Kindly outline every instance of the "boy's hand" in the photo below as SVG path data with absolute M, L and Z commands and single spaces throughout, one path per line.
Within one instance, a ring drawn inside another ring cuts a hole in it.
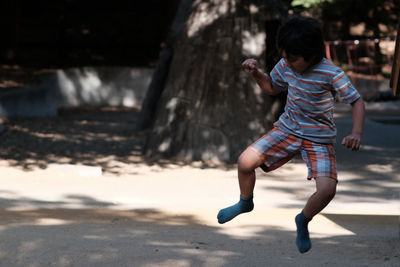
M 258 63 L 256 59 L 250 58 L 251 59 L 247 59 L 241 64 L 244 69 L 246 73 L 250 74 L 255 81 L 261 89 L 268 93 L 270 95 L 275 95 L 281 92 L 279 91 L 274 89 L 272 85 L 270 76 L 264 73 L 260 70 L 258 68 Z
M 257 60 L 251 58 L 246 60 L 242 63 L 242 67 L 244 68 L 245 72 L 246 72 L 252 75 L 256 74 L 258 70 L 258 64 Z
M 361 135 L 356 133 L 353 133 L 343 138 L 342 145 L 346 147 L 355 151 L 359 150 L 361 142 Z

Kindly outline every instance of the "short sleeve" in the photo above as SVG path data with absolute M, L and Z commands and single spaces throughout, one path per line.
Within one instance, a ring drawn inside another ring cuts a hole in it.
M 344 72 L 343 70 L 340 70 L 333 78 L 332 82 L 332 86 L 335 92 L 339 95 L 343 102 L 350 104 L 357 100 L 360 96 L 359 92 L 357 91 L 348 77 Z
M 275 66 L 271 72 L 270 71 L 271 82 L 274 89 L 278 91 L 283 91 L 287 90 L 288 86 L 288 84 L 285 79 L 285 66 L 284 59 L 281 59 Z

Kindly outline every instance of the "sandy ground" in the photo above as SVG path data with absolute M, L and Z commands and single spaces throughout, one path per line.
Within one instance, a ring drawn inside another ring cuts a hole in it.
M 362 150 L 353 153 L 337 145 L 337 156 L 340 180 L 335 200 L 309 224 L 314 248 L 305 255 L 298 253 L 294 242 L 295 236 L 294 216 L 299 212 L 314 189 L 314 182 L 305 180 L 306 168 L 299 158 L 268 175 L 259 172 L 255 193 L 255 208 L 252 213 L 241 215 L 227 224 L 219 225 L 216 220 L 217 210 L 237 202 L 238 192 L 235 166 L 206 166 L 199 163 L 188 164 L 166 161 L 154 161 L 142 157 L 139 152 L 143 144 L 143 135 L 132 135 L 137 114 L 137 110 L 108 108 L 98 109 L 65 110 L 58 118 L 34 120 L 8 120 L 0 147 L 0 266 L 246 266 L 400 266 L 400 143 L 397 138 L 400 134 L 400 105 L 396 102 L 369 104 Z M 350 130 L 351 122 L 348 106 L 339 106 L 336 121 L 339 129 L 338 140 Z

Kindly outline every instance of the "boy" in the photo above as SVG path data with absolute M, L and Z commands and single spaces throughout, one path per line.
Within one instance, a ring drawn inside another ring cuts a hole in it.
M 296 245 L 301 253 L 307 252 L 311 247 L 308 229 L 308 224 L 314 216 L 324 209 L 333 198 L 336 192 L 337 179 L 335 153 L 333 146 L 336 136 L 336 129 L 333 119 L 333 110 L 337 93 L 344 102 L 352 105 L 353 119 L 353 126 L 351 134 L 343 138 L 342 145 L 355 151 L 359 149 L 360 145 L 364 121 L 365 111 L 364 104 L 359 94 L 343 71 L 324 57 L 324 42 L 321 29 L 317 21 L 310 18 L 293 18 L 281 27 L 278 34 L 277 43 L 282 58 L 276 65 L 269 75 L 263 73 L 259 70 L 255 59 L 248 59 L 243 62 L 243 68 L 257 83 L 266 92 L 272 96 L 286 90 L 288 92 L 285 110 L 270 132 L 248 147 L 240 156 L 238 160 L 238 173 L 240 192 L 240 200 L 237 204 L 221 210 L 218 215 L 218 221 L 222 224 L 245 212 L 250 212 L 253 208 L 253 191 L 255 184 L 255 169 L 261 167 L 266 173 L 281 166 L 300 153 L 308 168 L 308 180 L 315 179 L 316 183 L 316 191 L 308 200 L 303 210 L 295 218 L 297 229 Z

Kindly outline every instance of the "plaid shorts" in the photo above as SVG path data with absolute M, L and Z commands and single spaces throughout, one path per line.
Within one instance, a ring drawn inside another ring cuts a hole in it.
M 260 155 L 263 163 L 260 167 L 266 172 L 271 171 L 283 165 L 300 153 L 308 168 L 308 175 L 307 179 L 311 180 L 312 178 L 323 177 L 329 177 L 337 180 L 337 176 L 335 152 L 334 148 L 332 144 L 326 144 L 318 143 L 303 139 L 274 128 L 264 136 L 252 144 L 251 147 L 257 151 Z

